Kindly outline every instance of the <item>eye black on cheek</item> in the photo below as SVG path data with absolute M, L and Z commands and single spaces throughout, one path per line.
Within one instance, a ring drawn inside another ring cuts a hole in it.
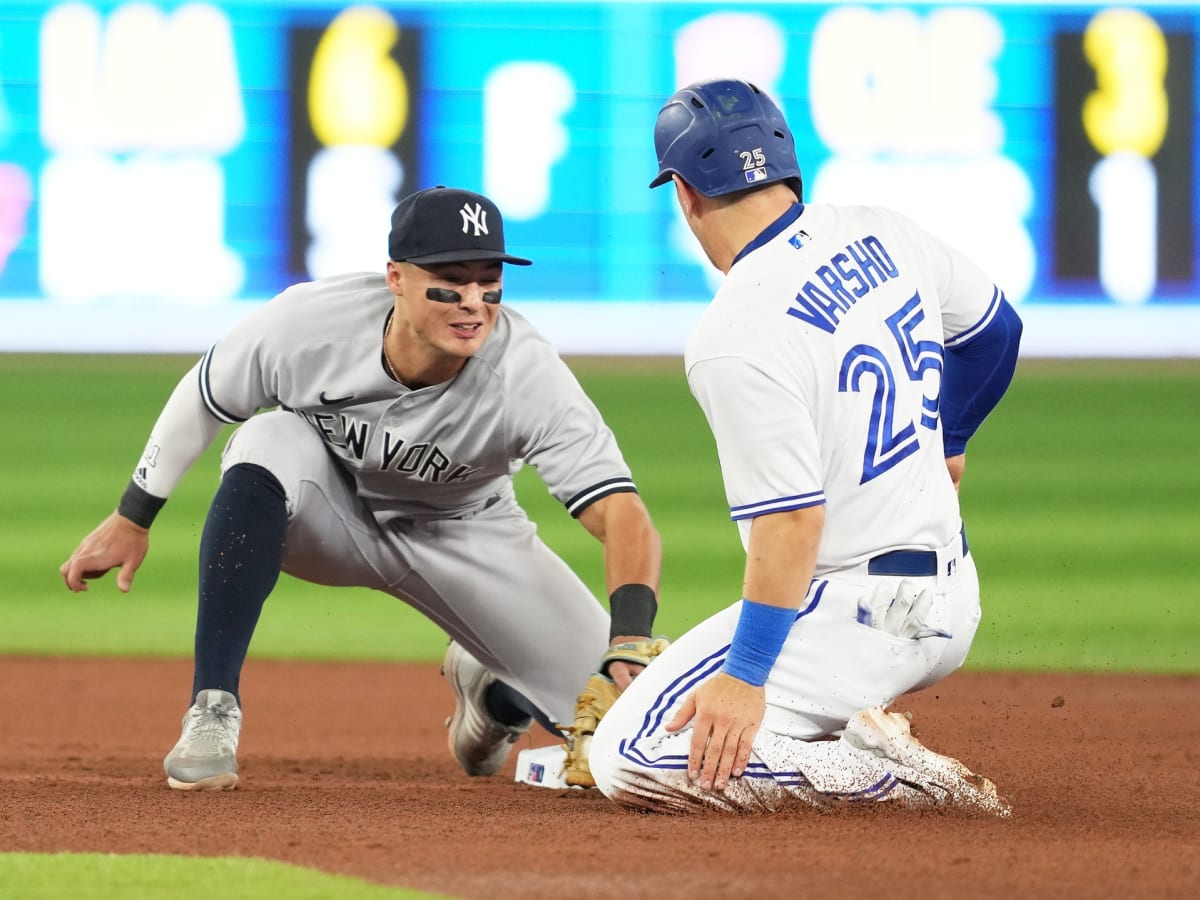
M 450 304 L 456 304 L 461 302 L 461 295 L 456 291 L 447 288 L 429 287 L 426 292 L 427 299 L 436 302 Z
M 497 289 L 483 292 L 482 297 L 483 302 L 490 304 L 499 304 L 501 301 L 502 289 Z

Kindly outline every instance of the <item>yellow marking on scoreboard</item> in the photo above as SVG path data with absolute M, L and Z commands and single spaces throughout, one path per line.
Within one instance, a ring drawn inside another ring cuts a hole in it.
M 399 28 L 387 12 L 372 6 L 355 6 L 337 16 L 322 36 L 314 56 L 309 84 L 308 108 L 315 136 L 324 145 L 350 144 L 388 147 L 394 144 L 406 126 L 409 113 L 409 91 L 405 73 L 389 55 L 399 36 Z
M 1130 151 L 1148 158 L 1156 153 L 1163 142 L 1168 125 L 1168 99 L 1164 83 L 1168 62 L 1166 41 L 1158 24 L 1148 14 L 1132 9 L 1108 9 L 1093 17 L 1084 34 L 1084 53 L 1096 73 L 1097 89 L 1086 98 L 1081 112 L 1086 134 L 1098 151 L 1105 156 L 1118 151 Z

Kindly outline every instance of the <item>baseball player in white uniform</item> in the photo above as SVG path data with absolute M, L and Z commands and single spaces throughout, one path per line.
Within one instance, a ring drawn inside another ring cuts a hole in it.
M 885 710 L 897 697 L 939 681 L 964 663 L 980 620 L 979 584 L 956 499 L 967 440 L 1005 392 L 1014 370 L 1021 323 L 1001 292 L 972 261 L 893 210 L 804 204 L 792 134 L 772 99 L 748 82 L 721 80 L 690 85 L 672 96 L 660 111 L 654 136 L 660 170 L 651 187 L 673 181 L 680 212 L 724 279 L 686 347 L 685 373 L 714 434 L 731 515 L 747 551 L 743 598 L 687 633 L 650 664 L 601 721 L 591 744 L 591 771 L 600 789 L 620 803 L 655 809 L 775 810 L 797 801 L 893 800 L 912 805 L 961 806 L 1006 815 L 1010 808 L 987 780 L 914 740 L 905 717 Z
M 183 475 L 227 423 L 237 425 L 222 457 L 222 479 L 202 533 L 194 682 L 181 738 L 163 762 L 170 787 L 187 790 L 230 789 L 238 783 L 236 754 L 241 720 L 239 677 L 259 614 L 281 571 L 321 585 L 369 587 L 389 593 L 422 611 L 453 638 L 442 668 L 457 696 L 448 742 L 467 774 L 492 775 L 535 717 L 548 726 L 572 721 L 577 694 L 610 645 L 650 636 L 657 600 L 661 545 L 612 433 L 557 353 L 522 316 L 501 303 L 503 265 L 530 263 L 505 251 L 501 213 L 484 195 L 440 186 L 406 196 L 393 212 L 386 272 L 350 274 L 292 286 L 233 327 L 180 381 L 159 417 L 118 509 L 90 534 L 60 569 L 69 589 L 86 590 L 87 580 L 119 566 L 118 587 L 126 591 L 146 552 L 150 522 Z M 535 467 L 551 492 L 603 545 L 612 618 L 577 576 L 542 542 L 514 496 L 513 476 L 525 462 Z M 622 688 L 641 667 L 617 662 L 609 673 Z

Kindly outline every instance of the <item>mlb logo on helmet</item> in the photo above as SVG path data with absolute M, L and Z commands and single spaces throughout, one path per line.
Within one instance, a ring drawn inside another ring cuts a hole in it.
M 757 168 L 745 172 L 745 176 L 746 182 L 751 184 L 765 180 L 768 176 L 765 168 Z

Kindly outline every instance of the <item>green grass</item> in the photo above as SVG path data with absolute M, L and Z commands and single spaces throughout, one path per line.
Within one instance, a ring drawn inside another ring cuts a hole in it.
M 0 896 L 34 900 L 157 900 L 262 900 L 328 900 L 331 896 L 344 900 L 412 900 L 440 896 L 403 889 L 391 888 L 344 876 L 331 875 L 281 863 L 241 858 L 196 859 L 156 855 L 70 854 L 15 854 L 0 854 Z
M 1200 432 L 1200 361 L 1088 362 L 1023 361 L 1008 395 L 970 446 L 962 500 L 972 548 L 983 580 L 985 617 L 968 667 L 1200 672 L 1200 597 L 1193 563 L 1200 543 L 1200 467 L 1196 466 Z M 154 526 L 150 554 L 128 596 L 117 591 L 110 575 L 79 596 L 64 590 L 57 569 L 84 534 L 112 509 L 162 403 L 192 358 L 168 357 L 0 355 L 0 372 L 9 438 L 0 448 L 0 489 L 4 512 L 0 557 L 1 652 L 189 656 L 194 618 L 195 552 L 206 506 L 217 481 L 217 459 L 225 433 L 186 477 Z M 688 389 L 678 360 L 580 358 L 571 365 L 616 432 L 665 544 L 660 630 L 672 637 L 740 596 L 743 553 L 728 517 L 712 438 Z M 396 600 L 364 590 L 330 590 L 284 577 L 266 607 L 250 653 L 259 657 L 435 660 L 445 647 L 442 632 Z M 518 475 L 518 491 L 544 537 L 600 596 L 603 580 L 600 547 L 554 502 L 531 469 Z
M 1143 363 L 1125 362 L 1024 363 L 1008 395 L 970 447 L 962 498 L 965 518 L 983 582 L 986 619 L 970 659 L 975 667 L 1001 667 L 1194 672 L 1200 670 L 1200 596 L 1194 565 L 1200 541 L 1200 469 L 1196 466 L 1200 429 L 1196 398 L 1200 394 L 1200 361 Z
M 1200 595 L 1194 565 L 1200 540 L 1200 468 L 1196 465 L 1200 443 L 1200 361 L 1182 362 L 1023 362 L 1007 397 L 970 446 L 962 499 L 972 547 L 983 579 L 985 618 L 967 667 L 993 669 L 1200 672 Z M 56 569 L 86 532 L 113 508 L 163 400 L 193 360 L 176 357 L 0 356 L 8 439 L 0 445 L 0 585 L 0 653 L 190 656 L 194 612 L 195 552 L 206 507 L 217 480 L 219 441 L 189 473 L 155 524 L 150 554 L 129 595 L 119 594 L 109 576 L 78 597 L 65 591 Z M 618 435 L 665 544 L 660 630 L 673 637 L 739 596 L 744 554 L 728 517 L 712 440 L 685 383 L 679 360 L 572 360 L 572 366 Z M 219 882 L 221 898 L 402 898 L 427 896 L 258 860 L 141 856 L 0 854 L 0 897 L 18 887 L 23 898 L 208 898 Z M 286 658 L 438 659 L 445 647 L 441 631 L 393 599 L 363 590 L 332 591 L 284 577 L 267 606 L 250 654 Z M 600 595 L 603 576 L 598 546 L 525 469 L 517 488 L 542 534 Z

